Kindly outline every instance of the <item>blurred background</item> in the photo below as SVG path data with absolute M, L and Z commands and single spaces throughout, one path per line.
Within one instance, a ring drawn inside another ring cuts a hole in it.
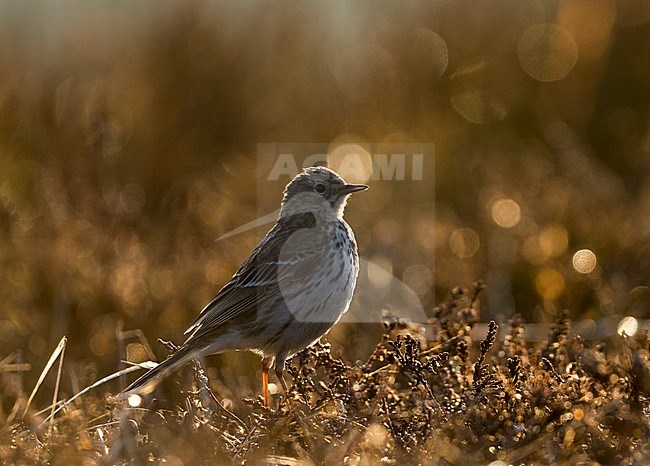
M 35 369 L 23 376 L 32 384 L 62 335 L 68 335 L 66 391 L 117 369 L 125 350 L 132 360 L 145 357 L 136 334 L 119 332 L 140 328 L 157 354 L 164 355 L 154 338 L 181 340 L 182 331 L 253 249 L 269 225 L 216 241 L 220 236 L 269 212 L 260 210 L 259 199 L 278 207 L 286 178 L 271 186 L 262 182 L 257 143 L 320 143 L 336 149 L 338 143 L 434 143 L 436 156 L 427 158 L 422 182 L 370 182 L 372 189 L 353 198 L 345 216 L 356 232 L 363 258 L 406 283 L 417 295 L 425 312 L 448 298 L 451 288 L 482 278 L 489 285 L 482 301 L 481 320 L 505 320 L 518 311 L 529 322 L 552 322 L 564 308 L 583 330 L 597 336 L 612 334 L 623 317 L 650 318 L 650 120 L 650 3 L 642 0 L 490 1 L 418 2 L 137 2 L 117 1 L 3 2 L 0 6 L 0 356 L 31 363 Z M 329 339 L 351 358 L 366 359 L 365 345 L 375 344 L 379 326 L 344 324 Z M 240 386 L 255 393 L 257 358 L 252 355 L 228 355 L 241 363 Z M 237 370 L 215 359 L 221 372 Z

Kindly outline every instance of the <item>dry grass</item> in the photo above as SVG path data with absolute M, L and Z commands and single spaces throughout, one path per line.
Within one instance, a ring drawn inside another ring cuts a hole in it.
M 166 398 L 162 390 L 147 398 L 139 408 L 94 389 L 70 403 L 51 420 L 45 419 L 52 407 L 5 425 L 0 432 L 0 460 L 4 463 L 103 464 L 161 462 L 172 464 L 196 464 L 222 462 L 261 464 L 484 464 L 500 460 L 510 464 L 648 464 L 650 453 L 646 440 L 650 434 L 650 368 L 647 336 L 623 337 L 609 345 L 589 346 L 570 329 L 570 320 L 561 316 L 545 343 L 533 348 L 524 339 L 524 324 L 517 316 L 501 329 L 492 321 L 487 336 L 476 349 L 468 335 L 478 318 L 477 295 L 483 287 L 478 283 L 472 291 L 455 289 L 449 302 L 435 309 L 434 316 L 426 326 L 386 321 L 384 336 L 366 362 L 352 364 L 334 355 L 328 343 L 319 344 L 295 356 L 289 369 L 294 381 L 288 398 L 276 398 L 276 409 L 264 409 L 259 398 L 223 405 L 214 390 L 220 381 L 208 380 L 199 362 L 194 363 L 192 383 L 182 387 L 183 377 L 175 377 L 176 397 Z

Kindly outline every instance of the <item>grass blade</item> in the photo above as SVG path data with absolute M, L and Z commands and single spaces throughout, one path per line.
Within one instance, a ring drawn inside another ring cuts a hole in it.
M 139 370 L 146 369 L 150 369 L 154 363 L 150 364 L 145 363 L 140 365 L 135 365 L 125 369 L 118 371 L 103 378 L 95 382 L 91 385 L 85 388 L 55 409 L 56 403 L 52 404 L 52 412 L 41 424 L 41 425 L 54 418 L 55 415 L 75 400 L 91 390 L 105 383 L 129 373 Z
M 57 377 L 54 390 L 52 404 L 51 416 L 52 421 L 54 420 L 52 415 L 55 409 L 57 402 L 59 391 L 61 378 L 64 359 L 66 346 L 65 342 L 67 342 L 65 335 L 62 340 L 63 343 L 59 359 L 59 364 L 57 373 Z M 50 423 L 50 428 L 49 426 L 50 436 L 53 426 L 53 422 Z
M 45 378 L 54 364 L 56 360 L 59 356 L 64 350 L 67 343 L 67 337 L 63 336 L 56 348 L 50 357 L 39 378 L 30 396 L 23 412 L 23 418 L 27 413 L 29 408 L 34 398 Z

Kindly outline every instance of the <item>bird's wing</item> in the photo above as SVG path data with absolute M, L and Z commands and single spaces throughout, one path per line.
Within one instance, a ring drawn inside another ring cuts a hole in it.
M 315 227 L 315 220 L 312 213 L 296 215 L 286 220 L 279 221 L 268 233 L 231 279 L 203 309 L 197 318 L 185 333 L 191 335 L 188 340 L 203 336 L 226 322 L 254 309 L 262 302 L 281 292 L 278 273 L 283 274 L 282 282 L 286 283 L 287 270 L 291 271 L 291 280 L 297 280 L 313 269 L 317 264 L 321 253 L 319 248 L 307 239 L 307 235 L 300 235 L 301 230 Z

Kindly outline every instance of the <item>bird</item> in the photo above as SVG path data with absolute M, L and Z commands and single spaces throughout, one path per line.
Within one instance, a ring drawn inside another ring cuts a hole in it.
M 252 351 L 262 357 L 262 389 L 264 406 L 269 406 L 268 373 L 273 368 L 285 394 L 289 392 L 284 376 L 286 360 L 315 343 L 336 324 L 349 307 L 355 290 L 359 269 L 358 249 L 354 233 L 343 217 L 350 194 L 368 189 L 368 185 L 347 183 L 333 170 L 324 166 L 313 166 L 300 171 L 285 187 L 277 221 L 228 282 L 207 304 L 185 332 L 186 340 L 173 354 L 137 379 L 122 392 L 123 396 L 150 392 L 158 380 L 193 359 L 229 351 Z

